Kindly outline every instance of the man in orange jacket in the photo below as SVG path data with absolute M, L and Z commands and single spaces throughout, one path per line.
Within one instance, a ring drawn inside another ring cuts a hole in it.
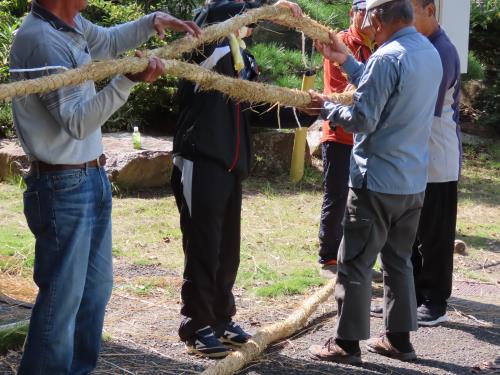
M 319 263 L 326 269 L 336 273 L 337 257 L 338 249 L 343 235 L 342 220 L 347 202 L 350 158 L 353 145 L 353 135 L 344 131 L 341 127 L 331 128 L 328 120 L 323 122 L 322 155 L 324 170 L 324 196 L 322 208 L 319 235 L 320 244 L 319 257 Z M 351 26 L 338 34 L 342 41 L 347 46 L 358 61 L 365 63 L 373 51 L 373 46 L 370 35 L 372 29 L 360 30 L 366 11 L 366 0 L 354 0 L 349 14 L 351 18 Z M 344 92 L 351 88 L 345 75 L 337 64 L 324 59 L 324 94 Z

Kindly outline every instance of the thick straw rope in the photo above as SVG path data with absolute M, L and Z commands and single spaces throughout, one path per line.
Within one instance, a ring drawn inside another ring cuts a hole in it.
M 270 343 L 289 337 L 303 327 L 317 307 L 328 299 L 333 292 L 335 287 L 335 279 L 329 281 L 326 285 L 302 303 L 303 304 L 283 321 L 261 328 L 250 340 L 250 341 L 213 366 L 208 368 L 201 373 L 204 375 L 228 375 L 234 373 L 242 368 L 265 350 Z
M 311 98 L 309 94 L 299 91 L 235 79 L 218 74 L 195 65 L 188 64 L 175 60 L 166 60 L 166 73 L 198 83 L 205 90 L 219 90 L 232 98 L 255 103 L 259 102 L 278 103 L 289 106 L 304 107 L 311 103 Z M 311 38 L 327 42 L 329 29 L 306 16 L 298 18 L 293 17 L 290 10 L 282 7 L 268 6 L 249 11 L 224 22 L 207 27 L 200 39 L 187 36 L 159 49 L 148 51 L 147 55 L 155 55 L 162 58 L 171 59 L 190 51 L 205 43 L 221 39 L 245 25 L 255 23 L 260 20 L 270 20 L 302 31 Z M 96 62 L 72 70 L 35 79 L 0 85 L 0 101 L 23 95 L 49 92 L 65 86 L 77 85 L 90 80 L 97 81 L 120 74 L 137 73 L 144 70 L 148 64 L 148 58 L 124 57 L 126 58 Z M 347 104 L 352 103 L 352 92 L 332 95 L 331 100 Z

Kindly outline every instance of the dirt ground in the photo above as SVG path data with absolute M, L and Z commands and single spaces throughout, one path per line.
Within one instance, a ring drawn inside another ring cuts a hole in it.
M 336 303 L 332 297 L 317 311 L 304 329 L 293 337 L 276 344 L 240 373 L 249 375 L 342 374 L 465 374 L 478 373 L 485 374 L 500 373 L 500 285 L 459 280 L 455 280 L 449 311 L 451 321 L 439 327 L 431 328 L 421 328 L 411 336 L 420 359 L 412 363 L 403 363 L 363 351 L 364 365 L 357 367 L 320 362 L 310 359 L 307 349 L 310 345 L 324 342 L 333 334 L 336 318 Z M 176 335 L 179 319 L 178 291 L 181 276 L 155 265 L 141 266 L 117 261 L 115 269 L 116 286 L 108 309 L 105 326 L 105 340 L 96 374 L 191 374 L 199 372 L 215 362 L 187 355 Z M 303 295 L 276 299 L 261 299 L 248 297 L 240 290 L 235 290 L 239 309 L 236 320 L 250 331 L 255 331 L 261 326 L 284 318 L 304 299 Z M 164 277 L 172 286 L 172 293 L 149 293 L 144 296 L 129 291 L 125 286 L 131 284 L 131 279 L 146 276 Z M 20 358 L 19 352 L 11 352 L 0 358 L 0 374 L 14 374 Z M 19 317 L 27 314 L 28 309 L 20 308 L 15 312 L 0 304 L 0 313 Z M 372 318 L 372 336 L 382 332 L 383 319 Z M 381 285 L 374 284 L 374 300 L 381 300 Z M 494 266 L 492 272 L 500 271 L 499 266 Z

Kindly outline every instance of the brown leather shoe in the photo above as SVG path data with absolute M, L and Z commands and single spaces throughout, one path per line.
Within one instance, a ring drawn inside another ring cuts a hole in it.
M 324 345 L 312 345 L 309 349 L 310 354 L 312 358 L 320 360 L 353 365 L 360 364 L 362 363 L 361 356 L 361 352 L 359 351 L 353 354 L 347 352 L 341 348 L 335 343 L 335 339 L 333 338 L 328 339 Z
M 368 351 L 389 357 L 403 361 L 412 361 L 417 359 L 416 352 L 413 350 L 405 353 L 401 352 L 392 345 L 389 341 L 385 334 L 382 336 L 368 340 L 366 346 Z

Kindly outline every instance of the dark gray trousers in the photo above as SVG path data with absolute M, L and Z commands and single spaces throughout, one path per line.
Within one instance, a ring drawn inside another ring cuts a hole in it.
M 335 293 L 338 305 L 337 338 L 348 340 L 361 340 L 370 338 L 370 309 L 372 285 L 372 268 L 379 253 L 384 275 L 384 320 L 387 332 L 409 332 L 417 329 L 416 302 L 411 255 L 425 193 L 410 195 L 397 195 L 378 193 L 364 189 L 354 189 L 350 188 L 344 222 L 344 236 L 339 250 L 337 283 Z

